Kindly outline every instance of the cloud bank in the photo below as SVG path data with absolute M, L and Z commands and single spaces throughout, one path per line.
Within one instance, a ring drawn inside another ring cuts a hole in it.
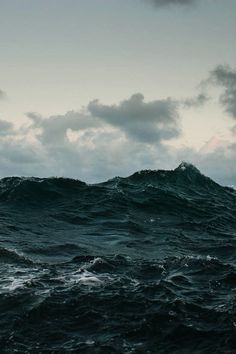
M 179 103 L 171 98 L 149 101 L 145 101 L 144 95 L 137 93 L 115 105 L 105 105 L 96 100 L 91 101 L 82 111 L 70 111 L 63 115 L 52 116 L 45 118 L 35 113 L 28 113 L 28 122 L 17 129 L 10 123 L 5 121 L 0 121 L 0 159 L 2 175 L 27 175 L 50 176 L 55 175 L 75 177 L 90 182 L 101 181 L 119 175 L 127 175 L 137 170 L 145 168 L 169 167 L 168 150 L 167 143 L 180 135 L 181 131 L 178 111 Z
M 164 143 L 179 136 L 180 132 L 178 109 L 178 103 L 170 99 L 145 102 L 143 94 L 136 94 L 116 105 L 105 105 L 96 100 L 90 102 L 87 107 L 81 111 L 71 111 L 63 115 L 44 118 L 34 113 L 28 113 L 29 122 L 28 126 L 20 129 L 27 142 L 30 138 L 33 142 L 30 146 L 35 152 L 34 168 L 38 166 L 37 170 L 43 172 L 39 162 L 45 164 L 43 171 L 49 174 L 77 177 L 91 182 L 113 177 L 120 174 L 127 175 L 138 169 L 147 168 L 154 165 L 165 166 L 168 159 L 166 159 L 167 149 Z M 27 159 L 31 157 L 28 152 Z
M 163 169 L 175 168 L 181 160 L 187 160 L 197 165 L 203 172 L 215 178 L 223 184 L 236 184 L 236 144 L 219 143 L 217 138 L 211 139 L 200 152 L 186 147 L 176 149 L 172 142 L 182 135 L 180 114 L 181 110 L 186 109 L 200 107 L 207 103 L 209 99 L 207 95 L 200 93 L 199 95 L 180 100 L 170 98 L 147 101 L 141 93 L 137 93 L 113 105 L 102 104 L 99 100 L 92 100 L 86 107 L 79 111 L 70 111 L 62 115 L 43 117 L 36 113 L 29 113 L 27 123 L 18 128 L 11 123 L 0 119 L 0 152 L 1 176 L 11 175 L 38 176 L 61 176 L 78 178 L 90 183 L 106 180 L 117 175 L 126 176 L 140 169 Z M 235 71 L 227 67 L 218 67 L 210 73 L 210 83 L 219 86 L 224 90 L 219 100 L 229 114 L 235 119 Z

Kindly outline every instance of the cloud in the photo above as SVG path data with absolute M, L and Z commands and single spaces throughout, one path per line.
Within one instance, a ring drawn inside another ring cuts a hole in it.
M 197 0 L 148 0 L 148 1 L 156 6 L 160 7 L 160 6 L 177 5 L 191 5 L 197 2 Z
M 196 108 L 204 106 L 206 102 L 207 102 L 211 99 L 206 94 L 202 93 L 198 95 L 199 96 L 184 99 L 183 102 L 183 106 L 186 108 Z
M 96 100 L 90 102 L 87 107 L 79 111 L 70 111 L 62 115 L 43 117 L 35 113 L 28 113 L 28 123 L 17 128 L 11 123 L 4 120 L 0 121 L 0 154 L 1 176 L 11 175 L 38 176 L 42 177 L 51 176 L 61 176 L 77 178 L 92 183 L 106 180 L 117 175 L 126 176 L 138 170 L 145 169 L 166 169 L 175 168 L 181 160 L 187 160 L 197 165 L 203 173 L 209 175 L 223 184 L 236 184 L 236 153 L 236 147 L 229 143 L 211 139 L 202 151 L 186 148 L 177 148 L 170 144 L 171 139 L 179 137 L 181 133 L 179 112 L 182 108 L 198 106 L 206 100 L 201 95 L 179 101 L 170 98 L 151 101 L 145 101 L 143 94 L 136 94 L 114 105 L 105 105 Z M 188 104 L 183 107 L 183 101 Z
M 37 126 L 33 123 L 28 128 L 27 135 L 32 135 L 36 138 L 35 143 L 31 143 L 31 151 L 36 151 L 34 165 L 34 174 L 38 173 L 39 176 L 51 175 L 66 176 L 77 178 L 90 182 L 102 181 L 117 175 L 128 175 L 139 169 L 148 168 L 152 163 L 162 166 L 169 160 L 165 158 L 167 149 L 160 144 L 153 147 L 147 144 L 136 141 L 130 141 L 117 129 L 112 128 L 100 121 L 99 127 L 95 128 L 90 126 L 82 128 L 76 131 L 71 129 L 72 125 L 70 121 L 70 117 L 67 112 L 67 125 L 61 124 L 55 132 L 55 136 L 50 139 L 51 133 L 53 136 L 53 129 L 57 124 L 56 117 L 43 119 L 40 127 L 39 121 Z M 28 175 L 33 169 L 32 164 L 25 165 L 25 175 Z M 73 131 L 76 138 L 70 139 L 68 135 Z M 78 111 L 77 116 L 77 120 L 83 119 Z M 37 164 L 37 158 L 40 154 L 40 164 Z M 59 123 L 61 123 L 63 116 L 59 116 Z M 23 148 L 23 154 L 26 154 L 27 150 Z M 73 122 L 75 112 L 71 117 Z M 19 169 L 16 165 L 14 169 Z
M 97 100 L 92 101 L 82 111 L 70 111 L 63 115 L 53 116 L 45 118 L 35 113 L 28 113 L 29 125 L 21 128 L 21 134 L 26 136 L 26 142 L 30 137 L 33 142 L 31 150 L 36 152 L 34 166 L 39 154 L 41 155 L 40 173 L 52 175 L 70 176 L 79 178 L 89 182 L 100 181 L 119 175 L 127 175 L 139 169 L 160 166 L 165 166 L 168 161 L 167 155 L 168 148 L 162 143 L 180 135 L 178 111 L 178 102 L 170 99 L 145 102 L 142 94 L 136 94 L 116 105 L 103 105 Z M 30 166 L 26 165 L 26 171 L 31 171 Z M 30 160 L 31 155 L 25 157 Z
M 68 140 L 67 132 L 68 130 L 84 132 L 90 128 L 98 128 L 101 124 L 96 118 L 92 117 L 86 112 L 81 112 L 69 111 L 64 115 L 52 116 L 45 119 L 38 115 L 34 113 L 28 113 L 28 117 L 29 117 L 32 123 L 29 127 L 30 130 L 35 129 L 40 129 L 37 137 L 43 144 L 53 145 L 59 145 Z
M 178 123 L 178 106 L 177 102 L 169 98 L 164 100 L 158 100 L 145 103 L 143 94 L 138 93 L 133 95 L 128 99 L 121 102 L 117 105 L 110 106 L 101 104 L 97 99 L 89 103 L 88 108 L 89 113 L 95 118 L 98 118 L 111 126 L 119 128 L 127 137 L 140 142 L 151 143 L 159 143 L 164 140 L 168 140 L 180 136 L 180 131 Z
M 121 101 L 118 105 L 103 105 L 97 100 L 91 101 L 88 105 L 86 110 L 77 112 L 75 111 L 69 111 L 64 115 L 54 116 L 44 119 L 40 116 L 34 113 L 29 113 L 28 116 L 32 123 L 28 129 L 39 129 L 37 137 L 43 144 L 50 145 L 50 144 L 59 145 L 68 141 L 68 130 L 80 133 L 80 140 L 91 138 L 95 131 L 100 133 L 109 130 L 115 130 L 118 135 L 142 143 L 159 144 L 163 141 L 178 137 L 180 133 L 178 111 L 178 103 L 172 99 L 160 100 L 145 102 L 143 94 L 134 94 L 129 99 Z
M 179 136 L 180 132 L 178 110 L 178 102 L 169 98 L 168 99 L 145 102 L 143 94 L 136 94 L 115 105 L 105 105 L 96 100 L 92 101 L 81 111 L 70 111 L 63 115 L 51 116 L 46 118 L 34 113 L 28 113 L 28 124 L 24 125 L 17 129 L 10 122 L 0 121 L 0 163 L 2 167 L 1 172 L 3 176 L 7 174 L 48 176 L 53 175 L 68 176 L 82 179 L 89 182 L 101 181 L 119 175 L 127 175 L 139 169 L 145 168 L 168 167 L 168 148 L 164 143 Z
M 0 120 L 0 136 L 3 136 L 8 135 L 13 133 L 13 124 L 9 122 L 4 120 Z
M 220 97 L 220 102 L 225 109 L 231 116 L 232 118 L 236 120 L 236 70 L 231 68 L 228 66 L 225 66 L 221 65 L 217 67 L 211 72 L 209 82 L 220 87 L 224 89 L 223 93 Z
M 5 92 L 0 89 L 0 100 L 5 98 L 6 96 Z

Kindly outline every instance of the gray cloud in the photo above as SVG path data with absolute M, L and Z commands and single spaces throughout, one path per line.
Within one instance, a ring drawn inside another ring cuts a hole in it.
M 18 131 L 10 121 L 0 120 L 0 163 L 1 167 L 0 176 L 13 175 L 32 175 L 37 174 L 38 171 L 42 170 L 42 165 L 41 165 L 43 154 L 42 154 L 39 146 L 34 145 L 25 133 L 21 127 Z
M 97 100 L 90 102 L 88 106 L 88 110 L 93 117 L 98 118 L 112 126 L 120 129 L 128 137 L 140 142 L 151 143 L 159 143 L 164 140 L 168 140 L 179 136 L 180 132 L 178 124 L 178 112 L 177 108 L 178 106 L 177 102 L 171 99 L 151 101 L 146 103 L 142 94 L 138 93 L 123 101 L 118 105 L 103 105 Z
M 5 98 L 6 96 L 5 92 L 0 89 L 0 100 Z
M 28 144 L 27 142 L 21 141 L 8 140 L 4 142 L 1 142 L 0 147 L 0 153 L 4 160 L 15 165 L 15 164 L 20 165 L 29 164 L 29 165 L 40 162 L 40 158 L 37 153 L 35 149 L 33 149 L 32 145 Z
M 4 120 L 0 120 L 0 136 L 3 136 L 8 135 L 12 133 L 13 133 L 13 124 L 9 122 Z
M 177 5 L 189 5 L 193 4 L 197 2 L 197 0 L 148 0 L 148 1 L 156 6 L 160 6 Z
M 38 129 L 37 137 L 42 144 L 53 145 L 60 145 L 68 140 L 67 133 L 69 129 L 83 134 L 79 140 L 93 137 L 93 131 L 98 129 L 111 128 L 116 130 L 119 135 L 123 134 L 127 138 L 131 138 L 137 142 L 153 144 L 160 144 L 163 140 L 167 140 L 178 137 L 180 133 L 178 118 L 178 103 L 170 98 L 165 100 L 158 100 L 145 103 L 143 94 L 135 94 L 128 99 L 121 102 L 117 105 L 104 105 L 95 100 L 89 103 L 86 110 L 79 112 L 72 111 L 68 112 L 64 115 L 54 116 L 44 119 L 40 116 L 31 112 L 28 115 L 32 123 L 28 129 Z
M 207 102 L 210 100 L 209 96 L 203 93 L 202 93 L 195 97 L 185 98 L 187 99 L 183 100 L 183 106 L 186 108 L 196 108 L 201 107 Z
M 32 124 L 28 129 L 41 129 L 37 136 L 43 144 L 49 144 L 59 145 L 68 140 L 67 135 L 68 128 L 74 131 L 84 131 L 90 128 L 98 128 L 101 124 L 96 118 L 92 117 L 85 112 L 81 112 L 69 111 L 64 115 L 54 116 L 44 119 L 41 116 L 34 113 L 28 113 L 28 116 L 32 122 Z
M 221 66 L 223 65 L 219 66 L 211 72 L 209 81 L 215 85 L 222 87 L 224 90 L 223 94 L 220 97 L 220 102 L 224 107 L 227 112 L 235 119 L 236 119 L 236 70 L 231 68 L 228 66 Z
M 236 125 L 231 128 L 231 132 L 236 135 Z

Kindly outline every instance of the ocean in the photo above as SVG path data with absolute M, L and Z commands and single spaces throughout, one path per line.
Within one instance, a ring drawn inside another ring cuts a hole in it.
M 117 177 L 102 183 L 89 185 L 78 180 L 62 178 L 29 178 L 11 177 L 0 179 L 0 353 L 92 353 L 111 354 L 115 353 L 200 354 L 219 354 L 236 353 L 236 192 L 233 188 L 223 187 L 204 175 L 192 164 L 183 163 L 174 170 L 140 171 L 126 178 Z

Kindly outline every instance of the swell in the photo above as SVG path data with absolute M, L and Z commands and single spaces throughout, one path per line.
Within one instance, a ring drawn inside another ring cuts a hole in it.
M 235 197 L 235 193 L 233 189 L 222 187 L 209 178 L 201 174 L 197 168 L 190 164 L 183 163 L 173 171 L 166 171 L 160 170 L 156 171 L 146 170 L 137 172 L 126 178 L 117 177 L 113 179 L 103 183 L 91 185 L 87 185 L 83 182 L 67 178 L 45 178 L 7 177 L 0 180 L 0 201 L 13 200 L 49 200 L 52 198 L 57 200 L 61 198 L 76 195 L 77 197 L 85 191 L 90 195 L 93 193 L 100 195 L 110 192 L 111 196 L 115 196 L 116 193 L 124 196 L 125 192 L 134 193 L 138 193 L 159 190 L 163 192 L 175 194 L 186 198 L 189 197 L 200 197 L 206 194 L 217 197 L 220 193 L 230 198 Z
M 56 200 L 69 195 L 80 192 L 86 185 L 86 184 L 80 181 L 66 178 L 38 178 L 30 177 L 32 178 L 20 177 L 9 177 L 1 179 L 0 185 L 0 201 L 38 201 L 49 201 L 52 199 Z
M 0 319 L 0 343 L 1 353 L 68 353 L 140 353 L 207 354 L 212 351 L 219 353 L 235 353 L 236 273 L 235 262 L 236 240 L 236 192 L 232 189 L 221 186 L 202 174 L 194 166 L 184 163 L 172 171 L 141 171 L 126 178 L 118 177 L 100 184 L 88 185 L 80 181 L 60 178 L 5 178 L 0 181 L 0 223 L 1 229 L 0 242 L 0 310 L 3 315 Z
M 184 219 L 188 216 L 193 218 L 194 222 L 212 219 L 214 216 L 223 218 L 223 223 L 234 222 L 236 213 L 235 201 L 236 193 L 233 189 L 223 187 L 201 174 L 193 165 L 181 164 L 178 168 L 172 171 L 144 171 L 138 172 L 127 178 L 118 178 L 99 184 L 89 185 L 77 180 L 58 178 L 48 178 L 44 179 L 34 178 L 5 178 L 0 181 L 0 206 L 20 205 L 25 209 L 35 209 L 45 207 L 53 211 L 51 215 L 54 219 L 76 225 L 88 225 L 93 220 L 107 219 L 108 220 L 125 219 L 125 215 L 144 211 L 146 214 L 153 211 L 161 217 L 169 214 L 168 222 L 176 217 Z

